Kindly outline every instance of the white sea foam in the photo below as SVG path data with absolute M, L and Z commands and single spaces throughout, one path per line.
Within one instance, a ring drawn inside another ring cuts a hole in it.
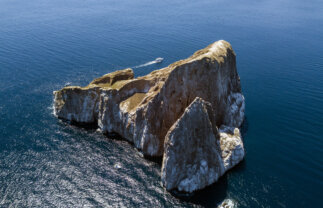
M 116 163 L 114 166 L 114 168 L 119 169 L 122 167 L 120 163 Z
M 47 107 L 48 110 L 50 110 L 52 115 L 56 116 L 54 107 L 54 103 L 52 103 L 52 105 Z
M 226 199 L 216 208 L 233 208 L 237 207 L 237 204 L 234 200 L 230 199 Z

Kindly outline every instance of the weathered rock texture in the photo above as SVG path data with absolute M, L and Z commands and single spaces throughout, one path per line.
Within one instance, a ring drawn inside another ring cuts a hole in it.
M 237 128 L 225 126 L 221 126 L 219 130 L 220 140 L 220 147 L 223 160 L 224 164 L 225 170 L 226 171 L 233 167 L 240 162 L 243 158 L 245 154 L 244 148 L 239 129 Z
M 216 126 L 211 121 L 214 114 L 210 103 L 204 101 L 200 98 L 196 98 L 189 107 L 187 107 L 184 113 L 170 129 L 166 135 L 165 144 L 165 152 L 163 160 L 162 173 L 162 181 L 167 190 L 177 188 L 181 191 L 191 192 L 195 190 L 200 189 L 215 182 L 223 174 L 225 170 L 221 156 L 221 153 L 216 136 L 218 136 L 218 131 Z
M 54 93 L 54 111 L 57 117 L 79 123 L 96 123 L 103 132 L 110 132 L 117 133 L 135 145 L 138 149 L 142 150 L 145 155 L 171 157 L 164 152 L 164 141 L 166 135 L 178 135 L 179 132 L 169 132 L 172 126 L 179 123 L 188 124 L 188 120 L 178 122 L 179 118 L 185 117 L 194 119 L 191 114 L 202 116 L 203 124 L 198 126 L 202 129 L 209 129 L 205 133 L 200 132 L 199 140 L 192 140 L 192 142 L 202 142 L 200 148 L 207 148 L 203 143 L 209 143 L 220 135 L 216 126 L 222 126 L 239 127 L 243 121 L 244 115 L 244 99 L 241 93 L 240 80 L 236 68 L 235 54 L 228 42 L 224 41 L 218 41 L 203 49 L 198 51 L 188 58 L 174 63 L 165 68 L 151 72 L 146 76 L 134 78 L 132 69 L 121 70 L 103 76 L 95 80 L 85 87 L 66 87 Z M 182 186 L 184 190 L 191 191 L 209 184 L 222 174 L 222 167 L 215 167 L 220 155 L 223 161 L 222 147 L 215 145 L 213 150 L 209 150 L 215 157 L 212 163 L 209 155 L 205 160 L 209 168 L 213 164 L 214 172 L 219 174 L 211 180 L 205 179 L 204 185 L 189 188 Z M 190 106 L 186 111 L 192 111 L 192 104 L 196 97 L 200 98 L 197 102 L 201 109 L 194 113 L 183 114 L 186 108 Z M 227 162 L 234 165 L 236 160 L 230 157 L 239 153 L 231 153 Z M 223 147 L 227 151 L 236 151 L 236 149 Z M 171 185 L 168 187 L 178 188 L 178 182 L 177 185 Z M 188 150 L 188 156 L 194 158 Z M 231 139 L 224 143 L 232 143 Z M 206 115 L 203 109 L 208 109 Z M 211 128 L 213 132 L 213 138 L 210 132 Z M 211 124 L 205 122 L 210 119 Z M 214 149 L 219 150 L 216 155 Z M 205 127 L 206 124 L 213 128 Z M 196 170 L 195 174 L 201 173 Z M 225 170 L 225 161 L 223 165 Z M 163 183 L 167 186 L 167 182 Z
M 57 117 L 72 121 L 79 123 L 95 123 L 98 121 L 99 111 L 99 104 L 100 92 L 102 88 L 117 88 L 117 82 L 134 78 L 133 71 L 130 69 L 124 69 L 126 70 L 117 71 L 103 76 L 91 82 L 87 87 L 71 86 L 65 87 L 61 90 L 54 92 L 54 113 Z
M 228 170 L 241 161 L 244 156 L 244 150 L 239 129 L 222 125 L 219 131 L 215 123 L 216 119 L 210 103 L 205 101 L 200 98 L 196 98 L 186 109 L 184 113 L 170 129 L 166 135 L 165 144 L 165 149 L 162 166 L 162 182 L 168 191 L 176 188 L 181 191 L 191 192 L 205 187 L 213 183 Z

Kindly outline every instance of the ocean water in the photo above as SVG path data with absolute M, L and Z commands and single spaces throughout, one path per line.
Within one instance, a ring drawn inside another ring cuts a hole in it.
M 323 207 L 323 5 L 321 0 L 262 0 L 258 1 L 208 0 L 194 1 L 174 0 L 156 1 L 142 0 L 124 1 L 36 0 L 30 1 L 0 0 L 0 207 L 200 207 L 215 207 L 224 200 L 231 199 L 240 207 Z M 127 142 L 108 138 L 93 130 L 71 126 L 55 118 L 52 114 L 53 91 L 61 88 L 68 82 L 74 85 L 85 85 L 94 78 L 115 70 L 143 65 L 134 69 L 136 76 L 144 75 L 155 69 L 164 67 L 177 60 L 188 57 L 196 51 L 219 39 L 224 39 L 231 43 L 237 55 L 237 65 L 246 101 L 246 121 L 243 127 L 246 152 L 245 160 L 213 185 L 192 195 L 174 196 L 164 190 L 160 183 L 160 164 L 147 160 Z M 157 57 L 164 57 L 164 62 L 147 65 Z

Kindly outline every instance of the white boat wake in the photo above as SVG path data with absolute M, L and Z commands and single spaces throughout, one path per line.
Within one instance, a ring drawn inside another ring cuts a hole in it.
M 138 68 L 148 66 L 153 64 L 160 63 L 165 59 L 163 58 L 159 57 L 154 60 L 149 62 L 147 62 L 147 63 L 132 67 L 133 68 Z

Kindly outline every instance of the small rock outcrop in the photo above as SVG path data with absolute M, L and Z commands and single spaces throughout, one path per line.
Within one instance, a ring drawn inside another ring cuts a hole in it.
M 241 92 L 240 79 L 237 72 L 235 54 L 231 46 L 228 42 L 222 40 L 214 43 L 203 49 L 198 51 L 188 58 L 174 63 L 162 69 L 154 71 L 145 76 L 135 78 L 132 69 L 126 69 L 107 74 L 93 81 L 87 87 L 69 86 L 54 92 L 54 112 L 57 117 L 77 123 L 88 124 L 96 124 L 103 133 L 116 133 L 131 142 L 147 156 L 164 156 L 162 173 L 163 183 L 168 190 L 175 188 L 190 192 L 204 187 L 216 181 L 225 171 L 239 162 L 245 156 L 239 130 L 234 130 L 243 123 L 245 105 L 243 96 Z M 181 164 L 180 157 L 186 157 L 185 163 Z M 176 143 L 178 147 L 171 145 Z
M 244 147 L 241 137 L 240 130 L 237 128 L 225 126 L 221 126 L 219 129 L 220 143 L 220 147 L 224 165 L 226 171 L 230 169 L 236 165 L 243 159 L 245 154 Z

